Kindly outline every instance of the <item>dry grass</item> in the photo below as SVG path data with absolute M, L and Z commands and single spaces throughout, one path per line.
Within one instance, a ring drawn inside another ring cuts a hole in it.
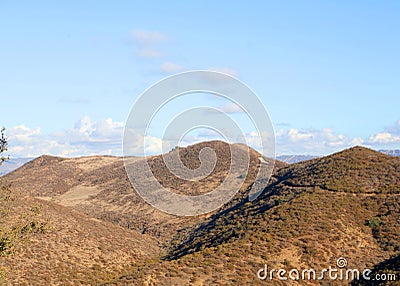
M 37 233 L 32 233 L 16 245 L 12 255 L 2 258 L 0 262 L 1 268 L 6 272 L 6 281 L 13 285 L 28 285 L 59 284 L 69 284 L 74 285 L 82 283 L 97 283 L 108 280 L 125 271 L 134 265 L 157 255 L 158 251 L 157 243 L 151 237 L 104 222 L 95 220 L 87 216 L 51 202 L 38 201 L 33 198 L 21 196 L 15 196 L 14 201 L 13 215 L 22 214 L 33 205 L 40 205 L 40 214 L 42 219 L 46 221 L 45 230 Z
M 111 285 L 260 285 L 255 272 L 266 263 L 272 268 L 312 267 L 318 269 L 334 266 L 338 257 L 345 257 L 352 268 L 372 268 L 378 272 L 392 267 L 400 253 L 400 235 L 398 231 L 400 220 L 400 159 L 391 157 L 360 147 L 356 147 L 330 156 L 287 166 L 280 164 L 262 195 L 254 202 L 247 202 L 247 195 L 258 168 L 258 153 L 252 151 L 250 169 L 244 185 L 235 198 L 219 210 L 209 215 L 190 218 L 177 217 L 159 212 L 148 205 L 134 192 L 125 173 L 122 159 L 114 157 L 95 157 L 72 159 L 63 159 L 45 156 L 33 161 L 2 179 L 11 182 L 15 190 L 30 190 L 31 195 L 48 199 L 40 200 L 23 196 L 16 201 L 17 211 L 21 213 L 32 205 L 40 204 L 49 229 L 43 233 L 31 233 L 25 243 L 18 244 L 14 255 L 1 260 L 2 267 L 7 270 L 10 284 L 98 284 L 106 281 Z M 221 181 L 230 162 L 227 145 L 221 142 L 209 142 L 179 150 L 182 161 L 190 170 L 199 167 L 198 154 L 202 147 L 209 146 L 214 147 L 218 160 L 215 171 L 199 183 L 179 181 L 170 175 L 160 156 L 149 159 L 150 166 L 163 185 L 178 193 L 199 194 L 208 191 Z M 279 281 L 273 281 L 273 285 L 286 285 Z
M 222 210 L 201 224 L 180 233 L 174 238 L 160 265 L 144 265 L 140 272 L 135 272 L 117 281 L 139 284 L 149 277 L 163 285 L 190 284 L 196 281 L 203 284 L 224 285 L 232 283 L 253 285 L 261 283 L 255 274 L 266 262 L 270 268 L 287 268 L 300 267 L 320 269 L 335 265 L 337 257 L 346 257 L 351 268 L 371 268 L 392 256 L 400 253 L 400 234 L 398 230 L 400 219 L 400 205 L 398 184 L 400 177 L 399 158 L 392 159 L 385 155 L 362 148 L 355 148 L 331 156 L 285 167 L 278 171 L 272 183 L 254 203 L 234 200 Z M 352 188 L 342 188 L 342 179 L 358 188 L 356 193 Z M 379 218 L 379 223 L 371 223 L 371 219 Z M 386 171 L 389 180 L 382 180 Z M 329 189 L 323 184 L 325 181 L 331 185 Z M 279 281 L 273 281 L 277 285 L 286 285 Z M 140 273 L 147 273 L 143 278 Z

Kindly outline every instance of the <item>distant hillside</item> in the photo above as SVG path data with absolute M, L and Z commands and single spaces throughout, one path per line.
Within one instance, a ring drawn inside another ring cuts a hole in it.
M 313 159 L 314 159 L 320 156 L 304 155 L 279 155 L 281 156 L 276 156 L 276 159 L 283 162 L 290 164 L 296 163 Z
M 388 155 L 393 156 L 400 156 L 400 150 L 378 150 L 381 152 Z
M 17 169 L 26 163 L 33 159 L 34 158 L 11 158 L 11 159 L 4 162 L 2 164 L 0 167 L 0 176 L 2 176 L 13 171 Z
M 317 158 L 321 157 L 323 156 L 305 155 L 278 155 L 280 156 L 276 156 L 276 159 L 283 162 L 290 164 L 311 160 Z M 378 151 L 387 155 L 394 156 L 400 156 L 400 150 L 380 150 Z

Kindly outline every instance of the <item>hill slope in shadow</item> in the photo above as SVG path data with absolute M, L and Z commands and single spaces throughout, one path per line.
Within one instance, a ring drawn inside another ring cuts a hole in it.
M 400 236 L 398 229 L 400 218 L 400 159 L 392 157 L 361 147 L 356 147 L 325 157 L 284 167 L 279 170 L 261 196 L 254 202 L 238 201 L 229 205 L 198 225 L 179 233 L 172 241 L 170 247 L 164 253 L 163 262 L 154 269 L 155 265 L 143 265 L 140 273 L 136 271 L 130 275 L 121 277 L 119 281 L 124 283 L 140 281 L 141 273 L 148 273 L 143 278 L 167 285 L 173 285 L 177 283 L 191 284 L 257 284 L 261 282 L 257 277 L 257 271 L 266 264 L 272 269 L 312 268 L 321 270 L 330 266 L 335 267 L 337 258 L 342 257 L 347 259 L 349 267 L 362 269 L 370 268 L 400 252 Z M 274 280 L 272 284 L 285 285 L 282 281 Z

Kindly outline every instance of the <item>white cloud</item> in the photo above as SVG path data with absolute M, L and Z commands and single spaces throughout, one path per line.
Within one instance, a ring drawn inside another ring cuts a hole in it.
M 149 45 L 158 44 L 164 42 L 168 40 L 167 36 L 157 31 L 152 31 L 140 29 L 135 29 L 131 31 L 131 33 L 135 41 L 136 41 L 142 45 Z
M 309 140 L 313 138 L 314 134 L 311 132 L 300 131 L 293 128 L 292 128 L 287 132 L 287 136 L 290 142 L 296 142 Z
M 63 97 L 59 99 L 59 102 L 71 104 L 86 104 L 90 103 L 90 100 L 86 98 L 80 97 Z
M 46 154 L 65 157 L 69 157 L 91 155 L 122 155 L 122 146 L 124 127 L 124 122 L 114 121 L 110 118 L 98 121 L 93 121 L 90 117 L 85 116 L 76 123 L 73 128 L 56 132 L 49 134 L 45 134 L 38 128 L 30 128 L 24 125 L 20 125 L 7 129 L 7 133 L 9 141 L 9 148 L 8 153 L 13 157 L 35 157 Z M 146 136 L 145 141 L 143 136 L 134 133 L 131 150 L 135 155 L 144 153 L 142 147 L 144 142 L 146 154 L 153 154 L 162 152 L 162 144 L 168 144 L 168 142 L 164 142 L 159 138 L 152 136 Z
M 163 143 L 167 145 L 166 147 L 168 151 L 170 149 L 169 145 L 165 140 L 164 142 L 159 138 L 152 136 L 146 136 L 145 139 L 145 149 L 147 154 L 154 154 L 161 153 L 162 151 Z
M 115 121 L 110 118 L 94 122 L 90 117 L 85 116 L 76 123 L 73 128 L 45 135 L 40 128 L 31 128 L 25 125 L 19 125 L 6 129 L 9 142 L 9 148 L 8 153 L 13 157 L 34 157 L 47 154 L 66 157 L 103 154 L 108 155 L 122 155 L 122 143 L 124 127 L 124 123 Z M 321 155 L 336 152 L 355 145 L 365 145 L 377 149 L 398 148 L 400 141 L 400 125 L 397 121 L 396 124 L 379 133 L 370 136 L 366 139 L 354 137 L 348 137 L 329 128 L 319 129 L 305 129 L 301 130 L 293 128 L 286 129 L 282 128 L 275 132 L 276 140 L 276 151 L 277 155 L 286 154 L 304 154 Z M 162 144 L 165 150 L 172 147 L 170 141 L 152 136 L 144 137 L 133 132 L 131 139 L 131 154 L 139 154 L 143 153 L 142 147 L 144 142 L 146 154 L 154 154 L 162 152 Z M 221 135 L 212 130 L 204 130 L 189 136 L 185 136 L 183 144 L 189 145 L 199 141 L 221 139 Z M 252 147 L 258 150 L 260 149 L 260 138 L 256 132 L 249 132 L 245 134 L 247 143 Z
M 48 136 L 64 144 L 69 144 L 75 146 L 79 146 L 87 152 L 97 153 L 97 151 L 110 153 L 110 149 L 114 151 L 115 147 L 121 147 L 121 140 L 123 133 L 123 129 L 124 125 L 123 122 L 115 122 L 109 118 L 97 122 L 92 120 L 87 116 L 85 116 L 75 124 L 74 128 L 53 133 Z
M 319 129 L 310 129 L 300 130 L 292 128 L 288 129 L 280 129 L 276 131 L 277 154 L 307 154 L 320 155 L 335 152 L 357 145 L 362 145 L 377 149 L 398 149 L 400 145 L 400 119 L 395 124 L 389 127 L 385 128 L 383 132 L 376 133 L 366 138 L 352 137 L 348 137 L 329 128 Z
M 149 155 L 162 153 L 162 148 L 164 143 L 166 148 L 168 151 L 170 147 L 168 142 L 154 136 L 149 135 L 143 136 L 142 134 L 138 134 L 135 130 L 129 129 L 125 133 L 126 138 L 124 138 L 126 146 L 124 151 L 126 155 L 130 156 L 134 155 L 143 156 L 144 154 Z
M 369 143 L 372 144 L 393 144 L 395 143 L 400 144 L 400 136 L 392 134 L 388 132 L 381 132 L 383 133 L 378 133 L 369 137 Z
M 230 113 L 243 113 L 245 112 L 239 105 L 232 102 L 230 103 L 228 103 L 220 107 L 220 108 L 223 112 Z
M 155 49 L 149 48 L 148 49 L 142 48 L 136 52 L 136 55 L 141 58 L 147 58 L 152 59 L 159 58 L 163 56 L 163 53 Z
M 225 67 L 211 67 L 207 70 L 223 73 L 234 77 L 238 77 L 238 72 L 235 70 L 231 68 Z
M 367 143 L 371 146 L 382 148 L 399 148 L 400 144 L 400 120 L 398 120 L 394 125 L 389 127 L 385 128 L 383 132 L 381 132 L 372 135 L 368 138 Z
M 167 41 L 169 37 L 157 31 L 152 31 L 139 29 L 135 29 L 130 32 L 137 47 L 136 55 L 141 58 L 148 58 L 153 59 L 162 57 L 163 53 L 159 49 L 159 45 Z
M 103 120 L 98 122 L 93 122 L 89 117 L 85 117 L 75 124 L 74 128 L 50 134 L 45 134 L 38 128 L 30 128 L 24 125 L 16 126 L 8 129 L 7 133 L 9 141 L 9 154 L 13 157 L 35 157 L 46 154 L 61 156 L 77 156 L 99 154 L 120 154 L 123 128 L 123 122 L 115 122 L 110 119 Z
M 23 125 L 19 125 L 14 127 L 9 130 L 8 131 L 10 138 L 13 139 L 17 140 L 20 142 L 28 142 L 33 138 L 37 138 L 41 133 L 41 132 L 40 128 L 31 129 Z
M 184 67 L 178 64 L 171 62 L 165 62 L 160 65 L 160 70 L 165 73 L 173 73 L 180 72 L 184 70 Z
M 276 133 L 276 152 L 278 155 L 285 154 L 305 154 L 320 155 L 339 151 L 343 149 L 351 147 L 355 145 L 360 145 L 364 143 L 364 140 L 360 138 L 349 138 L 342 134 L 338 134 L 329 128 L 319 129 L 311 129 L 299 130 L 291 127 L 289 130 L 283 129 L 279 129 Z
M 9 143 L 9 147 L 8 152 L 11 157 L 34 157 L 38 156 L 42 154 L 56 154 L 62 156 L 67 156 L 70 151 L 72 151 L 72 148 L 66 148 L 67 146 L 58 142 L 55 140 L 45 135 L 41 132 L 40 128 L 36 128 L 32 129 L 23 125 L 19 125 L 8 129 L 7 131 Z

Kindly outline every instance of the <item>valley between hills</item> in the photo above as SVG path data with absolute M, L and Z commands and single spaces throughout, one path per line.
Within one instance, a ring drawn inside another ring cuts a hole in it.
M 400 281 L 399 259 L 400 251 L 400 158 L 390 156 L 362 147 L 354 147 L 328 156 L 291 164 L 266 159 L 267 164 L 274 164 L 273 175 L 265 184 L 262 194 L 251 203 L 247 198 L 258 171 L 261 154 L 250 148 L 250 166 L 242 187 L 232 200 L 212 213 L 190 217 L 182 217 L 166 214 L 147 204 L 133 189 L 125 171 L 123 157 L 97 156 L 74 158 L 61 158 L 44 155 L 1 177 L 1 247 L 4 251 L 0 259 L 1 281 L 7 285 L 267 285 L 288 285 L 286 280 L 259 280 L 256 272 L 266 264 L 271 268 L 298 269 L 307 268 L 322 269 L 336 266 L 337 258 L 344 257 L 350 268 L 371 269 L 373 273 L 394 273 Z M 177 179 L 168 171 L 160 155 L 148 158 L 149 166 L 161 185 L 179 194 L 198 195 L 209 192 L 224 180 L 231 162 L 228 144 L 220 141 L 209 141 L 182 148 L 177 151 L 184 165 L 193 170 L 200 166 L 199 153 L 205 146 L 215 150 L 217 164 L 209 176 L 196 182 Z M 294 285 L 396 285 L 400 282 L 331 281 L 327 279 L 319 281 L 290 281 Z

